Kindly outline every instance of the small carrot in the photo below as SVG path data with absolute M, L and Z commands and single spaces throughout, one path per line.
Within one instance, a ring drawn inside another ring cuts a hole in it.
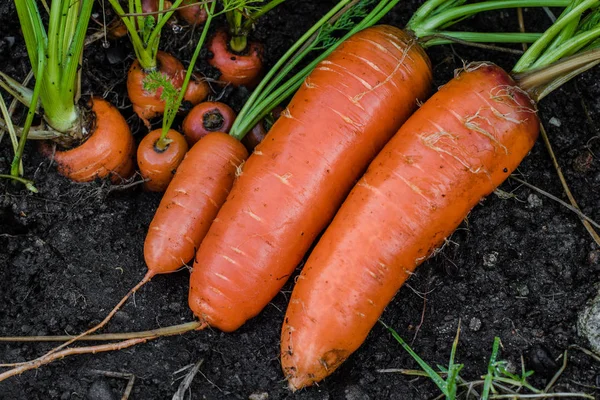
M 168 130 L 166 137 L 168 143 L 165 148 L 161 150 L 156 147 L 162 133 L 162 129 L 158 129 L 147 134 L 138 146 L 137 155 L 137 160 L 141 175 L 145 179 L 144 188 L 150 191 L 161 192 L 165 191 L 172 179 L 178 166 L 182 161 L 188 149 L 188 144 L 185 138 L 178 132 L 174 130 Z
M 127 88 L 129 98 L 137 115 L 149 126 L 149 120 L 165 112 L 165 101 L 161 98 L 162 90 L 152 91 L 147 89 L 144 84 L 150 70 L 141 66 L 140 62 L 136 59 L 132 64 L 128 72 L 127 79 Z M 185 70 L 180 61 L 170 54 L 158 50 L 156 57 L 158 72 L 170 80 L 172 85 L 177 89 L 181 88 L 185 74 Z M 192 104 L 197 104 L 206 98 L 210 90 L 207 83 L 200 79 L 193 77 L 193 81 L 188 87 L 185 92 L 184 99 Z
M 247 157 L 247 151 L 238 141 L 226 133 L 216 132 L 206 135 L 192 147 L 185 157 L 163 197 L 149 228 L 144 247 L 144 256 L 148 268 L 159 273 L 171 272 L 179 268 L 193 258 L 196 250 L 206 233 L 220 206 L 225 200 L 233 183 L 237 169 Z
M 220 29 L 212 38 L 208 45 L 208 49 L 211 54 L 208 60 L 209 64 L 220 71 L 219 80 L 237 86 L 242 86 L 254 87 L 259 82 L 263 67 L 263 54 L 264 50 L 262 45 L 256 42 L 247 43 L 245 47 L 239 52 L 230 50 L 228 42 L 228 35 L 226 31 Z
M 85 182 L 110 176 L 114 182 L 131 177 L 134 171 L 133 155 L 135 151 L 133 137 L 125 120 L 116 108 L 106 101 L 100 98 L 91 98 L 90 103 L 95 122 L 92 132 L 85 142 L 78 146 L 67 150 L 58 150 L 54 152 L 47 143 L 42 144 L 42 152 L 51 157 L 58 166 L 59 173 L 77 182 Z
M 129 33 L 136 55 L 136 60 L 132 63 L 127 76 L 127 91 L 135 112 L 149 129 L 150 125 L 149 120 L 163 113 L 166 105 L 160 90 L 156 91 L 148 90 L 145 83 L 149 74 L 158 72 L 171 82 L 175 89 L 181 89 L 186 71 L 181 62 L 171 55 L 164 52 L 158 51 L 161 30 L 183 0 L 176 0 L 172 3 L 153 0 L 145 0 L 144 5 L 140 2 L 129 2 L 129 9 L 131 16 L 126 16 L 123 9 L 117 0 L 109 0 L 116 13 L 120 15 Z M 195 105 L 206 98 L 210 90 L 207 83 L 193 75 L 190 79 L 194 82 L 188 85 L 184 91 L 184 99 Z M 153 14 L 144 16 L 144 6 L 152 9 Z
M 184 120 L 182 126 L 182 130 L 190 146 L 192 145 L 211 132 L 223 132 L 228 133 L 236 117 L 235 112 L 227 104 L 219 102 L 204 102 L 195 106 L 188 114 Z
M 258 84 L 263 73 L 263 45 L 257 42 L 248 40 L 248 36 L 253 29 L 254 25 L 259 18 L 286 0 L 270 0 L 263 5 L 257 6 L 255 5 L 251 8 L 241 5 L 234 6 L 226 14 L 229 30 L 218 30 L 209 42 L 208 49 L 210 53 L 208 63 L 221 72 L 219 79 L 224 82 L 236 86 L 246 86 L 252 89 Z
M 178 10 L 178 16 L 190 25 L 194 26 L 202 24 L 206 21 L 207 17 L 207 13 L 202 4 L 201 4 L 194 0 L 184 0 L 181 7 Z
M 434 95 L 407 121 L 373 161 L 347 198 L 309 257 L 293 291 L 283 324 L 281 340 L 281 358 L 282 368 L 292 390 L 314 384 L 335 371 L 362 343 L 391 299 L 417 266 L 427 259 L 464 220 L 471 209 L 505 180 L 532 148 L 538 135 L 539 123 L 535 102 L 576 74 L 600 62 L 600 53 L 596 51 L 579 60 L 573 59 L 557 66 L 537 71 L 515 82 L 507 72 L 490 63 L 475 63 L 468 66 Z M 542 67 L 557 55 L 569 55 L 600 36 L 599 28 L 573 36 L 572 23 L 593 1 L 584 1 L 579 9 L 565 14 L 523 56 L 522 60 L 535 59 L 524 70 Z M 558 30 L 566 26 L 568 30 L 555 37 Z M 537 54 L 551 43 L 544 55 Z

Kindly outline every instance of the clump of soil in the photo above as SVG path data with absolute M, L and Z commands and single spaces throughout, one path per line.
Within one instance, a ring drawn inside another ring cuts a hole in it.
M 510 180 L 500 188 L 511 196 L 492 195 L 474 210 L 437 255 L 421 266 L 382 316 L 427 362 L 445 364 L 460 320 L 462 329 L 457 358 L 466 365 L 460 376 L 475 380 L 485 372 L 494 337 L 499 335 L 504 346 L 502 355 L 518 368 L 523 354 L 528 368 L 537 371 L 531 381 L 541 388 L 559 367 L 557 359 L 570 344 L 587 345 L 576 332 L 577 313 L 594 293 L 600 270 L 596 247 L 576 215 L 557 203 Z M 93 325 L 144 275 L 143 245 L 146 229 L 160 200 L 160 194 L 146 193 L 136 187 L 124 189 L 101 182 L 74 184 L 61 177 L 31 142 L 25 156 L 26 176 L 34 179 L 41 194 L 36 195 L 0 180 L 0 336 L 76 334 Z M 440 394 L 428 379 L 378 372 L 382 368 L 418 368 L 382 326 L 375 326 L 364 345 L 333 375 L 318 386 L 292 394 L 286 388 L 278 360 L 280 327 L 294 279 L 282 291 L 260 315 L 230 335 L 210 330 L 161 339 L 120 352 L 72 357 L 0 383 L 0 399 L 117 399 L 124 390 L 127 381 L 93 373 L 93 369 L 135 374 L 132 399 L 166 399 L 176 393 L 180 368 L 205 360 L 191 387 L 192 399 L 245 398 L 267 394 L 269 399 L 295 398 L 306 399 L 427 399 Z M 541 103 L 540 113 L 569 184 L 584 213 L 599 221 L 600 157 L 600 72 L 596 69 L 569 83 Z M 188 270 L 153 279 L 116 316 L 105 331 L 118 332 L 151 329 L 193 320 L 187 301 Z M 132 112 L 125 90 L 125 73 L 134 56 L 126 39 L 111 43 L 107 50 L 98 42 L 86 50 L 83 65 L 83 93 L 101 95 L 119 106 L 140 141 L 146 132 Z M 290 0 L 259 21 L 254 36 L 265 43 L 268 65 L 272 65 L 291 43 L 334 3 Z M 12 1 L 0 4 L 0 70 L 22 80 L 30 68 Z M 517 56 L 456 45 L 430 49 L 437 85 L 442 85 L 464 61 L 492 60 L 509 70 Z M 541 140 L 518 169 L 519 177 L 564 199 L 563 191 Z M 600 373 L 600 365 L 579 351 L 570 351 L 568 367 L 557 384 L 557 390 L 593 392 Z M 490 13 L 464 22 L 461 28 L 486 31 L 493 27 L 518 31 L 516 11 Z M 0 344 L 0 362 L 16 362 L 34 358 L 51 348 L 53 344 Z M 178 32 L 166 30 L 163 46 L 188 61 L 199 33 L 186 28 Z M 401 2 L 384 21 L 402 27 L 420 2 Z M 526 28 L 539 31 L 550 23 L 543 11 L 525 10 Z M 221 100 L 238 109 L 248 95 L 247 91 L 227 89 Z M 12 157 L 7 136 L 0 147 L 0 171 L 7 171 Z M 209 75 L 215 73 L 203 62 L 198 68 Z

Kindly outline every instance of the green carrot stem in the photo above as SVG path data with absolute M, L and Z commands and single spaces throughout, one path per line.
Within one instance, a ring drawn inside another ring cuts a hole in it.
M 585 11 L 591 7 L 596 6 L 600 3 L 598 0 L 585 0 L 575 7 L 569 12 L 561 16 L 544 34 L 541 38 L 531 45 L 524 55 L 519 60 L 514 67 L 513 72 L 518 73 L 523 72 L 530 68 L 542 54 L 547 47 L 558 34 L 572 21 L 580 18 L 580 15 Z
M 573 54 L 584 47 L 590 42 L 600 37 L 600 26 L 595 28 L 581 33 L 572 37 L 563 43 L 552 49 L 552 51 L 546 53 L 539 57 L 538 60 L 531 65 L 532 68 L 536 68 L 541 66 L 548 65 L 566 56 Z
M 27 88 L 17 81 L 0 71 L 0 86 L 21 103 L 27 107 L 29 107 L 32 101 L 33 91 Z M 36 58 L 36 64 L 37 62 L 37 56 Z
M 270 2 L 249 16 L 246 21 L 242 25 L 242 29 L 244 32 L 248 32 L 253 24 L 262 16 L 286 0 L 271 0 Z
M 32 96 L 32 101 L 29 107 L 28 112 L 18 145 L 11 164 L 11 175 L 14 177 L 18 177 L 22 171 L 20 170 L 22 156 L 29 131 L 31 127 L 37 106 L 42 84 L 42 79 L 36 80 Z M 44 48 L 40 46 L 38 49 L 38 64 L 36 67 L 37 71 L 43 75 L 46 63 L 46 59 L 44 56 Z
M 34 193 L 38 193 L 38 189 L 34 186 L 34 182 L 30 180 L 17 176 L 2 174 L 0 174 L 0 178 L 6 179 L 10 179 L 15 181 L 21 183 L 26 186 L 27 189 Z
M 484 32 L 441 31 L 439 31 L 431 35 L 418 39 L 422 47 L 427 48 L 438 45 L 449 44 L 455 43 L 456 40 L 464 42 L 479 43 L 532 43 L 541 37 L 541 33 L 524 33 Z
M 168 112 L 165 112 L 165 118 L 163 119 L 163 123 L 161 135 L 156 145 L 159 150 L 163 150 L 168 144 L 166 141 L 166 136 L 174 121 L 177 112 L 182 102 L 193 72 L 194 67 L 209 30 L 214 14 L 216 2 L 212 2 L 208 11 L 207 9 L 207 17 L 203 29 L 188 67 L 186 73 L 184 80 L 175 103 L 168 107 Z
M 482 12 L 508 8 L 527 7 L 538 7 L 542 6 L 551 7 L 563 7 L 569 4 L 569 0 L 493 0 L 452 7 L 433 15 L 429 15 L 425 20 L 416 20 L 411 19 L 407 25 L 407 28 L 415 32 L 419 38 L 426 35 L 430 32 L 445 28 L 449 24 L 466 17 Z

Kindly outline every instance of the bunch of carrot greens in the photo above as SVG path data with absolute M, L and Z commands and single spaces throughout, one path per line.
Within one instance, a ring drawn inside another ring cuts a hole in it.
M 93 5 L 93 0 L 74 2 L 66 0 L 53 1 L 50 8 L 47 31 L 35 0 L 20 0 L 15 3 L 35 81 L 34 90 L 30 89 L 0 72 L 0 86 L 29 109 L 24 126 L 12 129 L 11 137 L 16 155 L 11 166 L 11 175 L 16 178 L 22 174 L 21 161 L 26 139 L 50 139 L 67 150 L 58 150 L 54 155 L 61 173 L 75 180 L 84 181 L 111 176 L 113 180 L 128 178 L 133 172 L 132 155 L 133 141 L 129 128 L 124 119 L 114 107 L 102 99 L 92 98 L 88 105 L 80 105 L 80 61 L 82 57 L 85 36 Z M 3 113 L 5 126 L 13 125 L 7 112 Z M 39 126 L 31 127 L 37 114 L 42 120 Z M 21 135 L 17 144 L 15 134 Z

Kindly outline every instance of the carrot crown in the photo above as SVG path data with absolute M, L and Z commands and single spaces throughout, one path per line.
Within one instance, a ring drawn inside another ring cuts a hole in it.
M 251 3 L 263 3 L 263 0 L 254 1 L 248 0 L 241 2 L 238 0 L 224 0 L 225 8 L 233 8 L 225 14 L 230 28 L 231 39 L 229 44 L 232 50 L 236 52 L 242 52 L 246 49 L 247 43 L 247 37 L 257 19 L 286 0 L 272 0 L 263 5 L 257 5 Z M 234 3 L 240 3 L 238 6 Z
M 512 72 L 515 79 L 523 89 L 527 91 L 534 100 L 538 101 L 574 77 L 600 63 L 600 0 L 573 0 L 549 29 L 527 50 L 516 64 Z

